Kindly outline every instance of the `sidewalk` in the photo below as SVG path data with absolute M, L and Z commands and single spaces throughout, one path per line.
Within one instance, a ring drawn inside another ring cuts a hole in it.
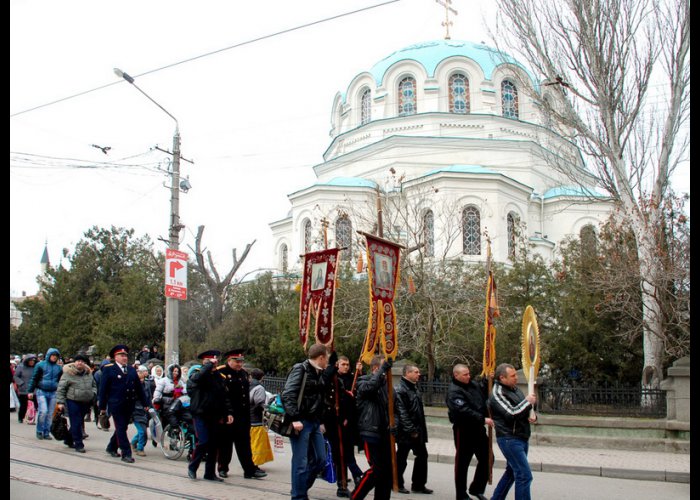
M 560 447 L 554 446 L 538 446 L 530 445 L 528 457 L 533 471 L 600 476 L 614 478 L 661 481 L 681 483 L 690 483 L 690 455 L 672 453 Z M 429 437 L 427 445 L 430 462 L 454 463 L 454 444 L 452 440 Z M 505 461 L 494 437 L 493 445 L 494 459 L 494 468 L 505 469 Z

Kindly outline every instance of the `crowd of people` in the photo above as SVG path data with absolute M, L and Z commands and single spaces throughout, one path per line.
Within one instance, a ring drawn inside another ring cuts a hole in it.
M 51 420 L 55 409 L 68 415 L 70 432 L 63 443 L 79 453 L 85 453 L 85 422 L 94 417 L 107 431 L 110 418 L 115 428 L 105 452 L 129 464 L 135 461 L 132 455 L 145 456 L 150 414 L 157 410 L 164 427 L 175 430 L 179 424 L 175 407 L 187 398 L 197 441 L 187 465 L 188 478 L 196 480 L 200 465 L 204 462 L 203 479 L 220 482 L 229 477 L 234 448 L 245 479 L 264 479 L 268 474 L 259 466 L 274 459 L 267 431 L 263 424 L 263 411 L 272 400 L 263 385 L 264 373 L 258 369 L 244 370 L 244 349 L 210 350 L 198 354 L 199 362 L 186 371 L 175 363 L 164 368 L 155 351 L 145 345 L 129 364 L 129 347 L 117 344 L 103 361 L 94 364 L 84 353 L 63 360 L 58 349 L 51 348 L 43 355 L 26 354 L 20 361 L 11 361 L 11 409 L 22 424 L 30 404 L 36 404 L 36 439 L 51 440 Z M 319 343 L 308 348 L 308 359 L 294 365 L 279 396 L 291 426 L 291 499 L 308 500 L 308 492 L 329 462 L 326 451 L 330 450 L 337 486 L 337 496 L 361 500 L 373 491 L 375 500 L 390 499 L 394 478 L 392 461 L 395 456 L 397 492 L 431 494 L 428 482 L 427 426 L 419 385 L 421 370 L 414 363 L 405 363 L 390 402 L 387 381 L 393 362 L 377 355 L 370 362 L 369 373 L 362 374 L 362 363 L 358 361 L 352 372 L 350 360 Z M 494 427 L 498 445 L 507 461 L 506 468 L 493 493 L 492 500 L 504 500 L 514 484 L 516 500 L 529 500 L 532 476 L 527 459 L 530 425 L 534 420 L 535 394 L 524 395 L 518 387 L 515 367 L 503 363 L 496 368 L 490 395 L 486 379 L 472 380 L 468 364 L 455 364 L 446 398 L 449 418 L 453 426 L 455 453 L 454 483 L 456 500 L 483 499 L 489 476 L 489 443 L 485 429 Z M 363 472 L 356 460 L 355 447 L 363 449 L 369 467 Z M 414 456 L 410 491 L 404 481 L 410 451 Z M 467 471 L 474 456 L 477 461 L 474 477 L 467 489 Z M 132 423 L 136 434 L 129 440 L 127 430 Z M 350 491 L 350 476 L 355 487 Z

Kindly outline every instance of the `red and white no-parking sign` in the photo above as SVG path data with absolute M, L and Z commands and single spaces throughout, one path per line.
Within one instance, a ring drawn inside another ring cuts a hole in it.
M 187 253 L 171 249 L 166 249 L 165 278 L 165 296 L 171 298 L 182 300 L 187 300 L 187 261 L 188 257 Z

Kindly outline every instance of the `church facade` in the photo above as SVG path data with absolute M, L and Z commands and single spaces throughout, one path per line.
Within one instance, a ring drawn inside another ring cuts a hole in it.
M 288 195 L 292 207 L 287 216 L 270 224 L 273 235 L 273 263 L 282 273 L 300 269 L 299 255 L 324 247 L 342 247 L 341 258 L 354 264 L 364 250 L 358 230 L 377 234 L 377 212 L 381 209 L 383 236 L 420 250 L 424 257 L 486 261 L 488 238 L 495 261 L 506 262 L 523 242 L 548 259 L 554 258 L 558 244 L 567 236 L 595 230 L 612 210 L 612 203 L 596 192 L 587 176 L 579 150 L 562 132 L 551 129 L 545 116 L 523 92 L 523 82 L 529 82 L 535 90 L 546 92 L 547 86 L 539 86 L 517 62 L 484 45 L 461 41 L 441 40 L 413 45 L 395 52 L 353 78 L 345 90 L 336 94 L 331 111 L 331 142 L 323 156 L 324 162 L 313 167 L 318 182 Z M 569 166 L 567 175 L 551 165 L 552 157 Z M 325 243 L 320 229 L 327 227 Z

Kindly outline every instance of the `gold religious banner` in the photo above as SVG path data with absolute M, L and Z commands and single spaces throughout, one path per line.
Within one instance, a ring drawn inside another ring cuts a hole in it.
M 359 232 L 366 237 L 367 257 L 367 270 L 368 274 L 370 307 L 367 333 L 361 357 L 362 361 L 369 364 L 380 344 L 386 358 L 395 359 L 398 351 L 398 334 L 394 299 L 399 278 L 399 262 L 401 245 L 366 233 Z
M 301 344 L 305 349 L 308 339 L 308 330 L 312 315 L 316 318 L 315 331 L 315 340 L 329 347 L 333 342 L 333 316 L 335 292 L 336 270 L 339 249 L 335 248 L 316 252 L 311 252 L 304 255 L 303 277 L 300 301 L 299 330 L 299 336 Z
M 528 305 L 524 313 L 522 323 L 522 363 L 524 373 L 528 382 L 528 389 L 529 393 L 534 393 L 534 388 L 541 361 L 540 353 L 539 330 L 536 315 L 533 307 Z M 531 416 L 534 417 L 534 410 L 531 410 Z

